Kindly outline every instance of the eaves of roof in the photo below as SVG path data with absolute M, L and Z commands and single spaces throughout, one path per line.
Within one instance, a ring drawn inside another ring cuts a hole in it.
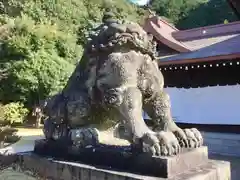
M 152 34 L 156 39 L 170 48 L 180 52 L 177 54 L 165 57 L 159 57 L 159 65 L 167 64 L 174 63 L 172 64 L 187 63 L 192 63 L 208 61 L 228 59 L 233 59 L 240 58 L 240 21 L 230 23 L 226 24 L 221 24 L 203 27 L 180 31 L 172 25 L 157 16 L 154 16 L 147 18 L 143 27 L 147 32 Z

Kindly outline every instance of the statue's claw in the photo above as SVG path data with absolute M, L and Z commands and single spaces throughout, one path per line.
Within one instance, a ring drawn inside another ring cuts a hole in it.
M 176 136 L 178 140 L 181 147 L 190 148 L 195 148 L 199 147 L 203 145 L 203 139 L 201 134 L 196 128 L 186 129 L 182 129 L 178 128 L 174 133 Z
M 171 155 L 169 156 L 177 154 L 180 152 L 180 146 L 178 141 L 176 137 L 172 132 L 167 132 L 161 131 L 157 133 L 157 135 L 161 145 L 162 153 L 164 155 Z
M 184 131 L 187 137 L 189 145 L 189 148 L 196 148 L 198 143 L 196 138 L 195 135 L 191 129 L 184 129 Z
M 189 147 L 189 144 L 188 139 L 184 131 L 180 128 L 176 129 L 178 130 L 173 131 L 173 132 L 178 140 L 181 147 L 187 147 L 185 148 Z
M 162 132 L 152 133 L 146 133 L 143 137 L 142 139 L 143 143 L 143 152 L 146 152 L 154 156 L 169 156 L 177 154 L 180 152 L 180 146 L 177 139 L 172 132 L 166 132 L 160 131 Z
M 203 138 L 200 132 L 195 128 L 191 128 L 191 130 L 194 134 L 197 141 L 197 147 L 199 147 L 203 145 Z
M 80 128 L 78 129 L 74 129 L 70 130 L 70 136 L 73 143 L 74 144 L 80 147 L 94 146 L 98 144 L 99 142 L 99 133 L 97 129 L 95 128 Z
M 143 152 L 148 153 L 153 156 L 157 156 L 161 155 L 161 150 L 159 142 L 159 140 L 155 134 L 156 133 L 149 132 L 151 133 L 147 133 L 142 137 L 143 147 Z

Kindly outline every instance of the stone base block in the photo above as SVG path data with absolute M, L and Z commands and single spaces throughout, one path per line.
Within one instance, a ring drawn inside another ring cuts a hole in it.
M 35 153 L 42 156 L 49 156 L 59 160 L 60 159 L 74 162 L 78 162 L 95 166 L 99 166 L 108 169 L 114 169 L 120 171 L 135 173 L 143 175 L 148 175 L 156 177 L 169 178 L 173 177 L 194 167 L 196 167 L 206 163 L 208 160 L 208 152 L 207 147 L 202 147 L 192 150 L 186 149 L 180 154 L 176 156 L 170 157 L 152 157 L 147 154 L 143 153 L 137 153 L 134 151 L 121 149 L 110 147 L 103 146 L 91 148 L 79 149 L 78 150 L 64 146 L 63 147 L 61 143 L 57 144 L 57 142 L 47 142 L 42 140 L 36 142 L 35 149 Z
M 18 166 L 22 171 L 35 173 L 35 176 L 41 179 L 62 180 L 72 179 L 87 180 L 131 180 L 230 180 L 230 163 L 222 161 L 208 160 L 206 163 L 196 167 L 170 178 L 163 178 L 150 176 L 146 176 L 137 174 L 129 173 L 124 171 L 110 170 L 104 169 L 94 166 L 87 165 L 83 164 L 64 161 L 59 161 L 53 160 L 49 158 L 43 158 L 39 156 L 32 154 L 25 154 L 19 155 Z

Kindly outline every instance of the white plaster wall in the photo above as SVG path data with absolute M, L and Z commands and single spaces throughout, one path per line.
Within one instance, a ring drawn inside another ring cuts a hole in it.
M 177 122 L 193 123 L 210 124 L 240 124 L 240 111 L 239 113 L 240 105 L 240 85 L 236 85 L 232 86 L 220 86 L 200 88 L 192 88 L 188 89 L 178 88 L 165 88 L 166 92 L 168 92 L 170 96 L 171 100 L 172 110 L 173 117 L 175 117 Z
M 204 139 L 204 145 L 208 146 L 209 153 L 214 154 L 227 155 L 240 157 L 240 134 L 221 133 L 207 132 L 201 132 Z

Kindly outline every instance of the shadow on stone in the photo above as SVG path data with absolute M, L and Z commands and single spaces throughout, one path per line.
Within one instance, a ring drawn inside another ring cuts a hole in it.
M 166 178 L 172 177 L 178 174 L 188 170 L 193 167 L 198 166 L 202 164 L 207 162 L 208 158 L 207 147 L 201 147 L 196 149 L 190 150 L 185 149 L 182 153 L 176 156 L 168 157 L 152 157 L 147 154 L 143 153 L 139 153 L 135 150 L 134 150 L 129 146 L 124 147 L 120 147 L 104 145 L 100 145 L 96 147 L 84 148 L 77 149 L 76 147 L 67 146 L 60 142 L 54 141 L 40 140 L 36 142 L 34 152 L 39 155 L 47 157 L 51 157 L 57 160 L 77 162 L 107 169 L 135 173 L 143 175 L 147 175 Z

